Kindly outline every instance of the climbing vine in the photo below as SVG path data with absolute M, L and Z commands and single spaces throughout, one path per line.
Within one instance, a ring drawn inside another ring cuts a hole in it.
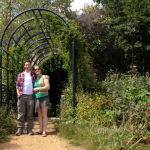
M 63 63 L 62 68 L 68 71 L 69 82 L 72 83 L 72 38 L 74 38 L 75 46 L 75 51 L 76 71 L 76 79 L 77 83 L 76 83 L 79 88 L 81 88 L 85 86 L 89 86 L 91 82 L 92 78 L 92 72 L 90 67 L 90 63 L 92 63 L 89 54 L 88 56 L 87 48 L 88 44 L 86 42 L 82 37 L 82 35 L 79 31 L 79 27 L 76 22 L 72 20 L 68 20 L 68 22 L 70 26 L 70 28 L 68 28 L 60 18 L 56 16 L 54 16 L 47 14 L 45 17 L 47 24 L 47 26 L 49 29 L 53 38 L 53 42 L 55 46 L 56 48 L 57 46 L 57 53 L 59 56 L 60 60 L 63 60 Z M 57 66 L 58 65 L 60 64 L 56 62 Z

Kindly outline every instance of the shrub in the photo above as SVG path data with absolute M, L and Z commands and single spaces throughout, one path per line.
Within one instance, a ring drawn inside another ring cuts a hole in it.
M 112 116 L 113 115 L 109 113 L 111 108 L 112 106 L 113 108 L 113 103 L 111 101 L 105 93 L 106 92 L 101 93 L 103 92 L 86 93 L 81 92 L 77 94 L 77 104 L 76 113 L 76 117 L 89 121 L 93 123 L 106 123 L 111 122 L 113 118 Z
M 135 66 L 131 69 L 132 70 L 126 73 L 128 74 L 114 74 L 112 70 L 108 73 L 107 77 L 103 83 L 104 86 L 107 91 L 109 98 L 111 98 L 112 101 L 114 105 L 112 111 L 114 115 L 114 122 L 116 122 L 118 120 L 123 120 L 123 122 L 127 122 L 131 125 L 132 122 L 140 122 L 144 123 L 145 121 L 146 111 L 150 104 L 150 92 L 148 91 L 149 83 L 149 78 L 144 76 L 138 75 L 140 74 L 136 72 L 136 68 Z
M 64 119 L 73 121 L 77 120 L 81 120 L 92 121 L 93 123 L 98 122 L 108 123 L 112 121 L 113 119 L 113 115 L 112 115 L 110 110 L 113 106 L 113 104 L 108 97 L 106 92 L 104 90 L 103 94 L 102 92 L 93 92 L 91 93 L 78 90 L 76 94 L 76 100 L 77 104 L 75 109 L 73 109 L 72 102 L 72 88 L 70 87 L 69 89 L 69 87 L 65 90 L 64 91 L 64 97 L 65 98 L 61 99 L 61 114 L 63 118 Z

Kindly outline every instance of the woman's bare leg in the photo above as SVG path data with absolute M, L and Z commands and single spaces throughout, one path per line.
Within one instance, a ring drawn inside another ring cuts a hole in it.
M 47 124 L 48 120 L 47 115 L 48 106 L 43 108 L 42 109 L 42 115 L 43 129 L 43 133 L 46 133 Z
M 37 132 L 42 133 L 43 131 L 43 122 L 42 113 L 42 109 L 41 109 L 37 111 L 38 113 L 39 126 L 39 131 Z

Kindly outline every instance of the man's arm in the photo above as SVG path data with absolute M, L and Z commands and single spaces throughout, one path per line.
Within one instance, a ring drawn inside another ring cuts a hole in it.
M 19 95 L 19 90 L 20 84 L 19 75 L 18 75 L 16 84 L 16 88 L 17 96 Z
M 16 89 L 17 95 L 18 97 L 19 94 L 19 88 Z

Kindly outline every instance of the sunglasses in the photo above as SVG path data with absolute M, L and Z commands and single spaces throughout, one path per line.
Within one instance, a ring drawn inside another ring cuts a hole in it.
M 42 69 L 39 68 L 37 69 L 34 69 L 34 71 L 36 71 L 39 70 L 38 71 Z

